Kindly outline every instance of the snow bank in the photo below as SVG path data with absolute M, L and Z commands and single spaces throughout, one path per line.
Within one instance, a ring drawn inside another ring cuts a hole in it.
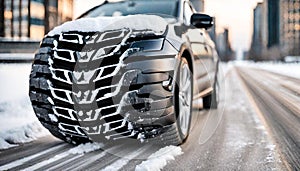
M 1 112 L 0 111 L 0 116 L 3 117 L 0 122 L 1 127 L 0 132 L 0 149 L 6 149 L 17 146 L 21 143 L 27 143 L 37 139 L 37 138 L 45 136 L 50 134 L 40 123 L 37 119 L 30 116 L 26 118 L 26 117 L 22 116 L 19 117 L 12 112 L 12 116 L 5 115 L 7 114 L 2 115 L 1 116 Z M 28 116 L 29 115 L 24 112 L 24 116 Z M 6 113 L 9 113 L 9 111 L 6 111 Z M 33 112 L 32 115 L 34 116 Z
M 158 16 L 154 15 L 129 15 L 129 16 L 107 17 L 87 18 L 83 18 L 73 21 L 67 22 L 63 24 L 60 26 L 56 27 L 51 31 L 47 34 L 50 36 L 57 35 L 55 34 L 60 34 L 62 32 L 74 31 L 85 32 L 89 32 L 102 31 L 116 29 L 128 28 L 138 30 L 151 30 L 159 34 L 160 34 L 164 33 L 166 29 L 167 23 L 164 19 Z
M 29 84 L 29 77 L 31 66 L 30 64 L 8 64 L 4 65 L 0 65 L 0 119 L 0 149 L 5 149 L 16 146 L 20 143 L 24 143 L 32 141 L 39 137 L 47 135 L 49 133 L 39 122 L 35 115 L 30 102 L 28 94 Z
M 176 146 L 168 146 L 163 148 L 162 148 L 153 154 L 149 156 L 147 160 L 142 162 L 141 164 L 137 165 L 135 170 L 138 171 L 157 171 L 161 170 L 164 166 L 166 166 L 168 161 L 173 160 L 175 160 L 175 157 L 179 155 L 183 154 L 182 150 L 180 147 Z
M 5 131 L 1 131 L 0 134 L 0 149 L 6 149 L 17 146 L 20 143 L 27 143 L 32 141 L 40 137 L 48 135 L 49 133 L 39 122 L 36 122 L 29 124 L 16 128 Z

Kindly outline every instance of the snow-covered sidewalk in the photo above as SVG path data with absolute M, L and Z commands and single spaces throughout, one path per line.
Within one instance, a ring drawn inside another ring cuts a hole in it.
M 2 64 L 0 67 L 0 126 L 0 149 L 5 149 L 16 146 L 20 143 L 30 142 L 42 136 L 49 134 L 49 133 L 39 122 L 35 115 L 30 102 L 28 94 L 29 84 L 29 76 L 31 68 L 31 64 Z

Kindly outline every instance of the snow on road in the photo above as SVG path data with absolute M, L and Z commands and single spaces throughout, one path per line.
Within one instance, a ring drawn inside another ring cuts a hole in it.
M 65 144 L 61 144 L 63 145 L 60 145 L 50 148 L 39 153 L 37 153 L 33 155 L 23 158 L 7 164 L 0 166 L 0 170 L 9 170 L 13 168 L 21 165 L 29 161 L 34 159 L 51 152 L 61 148 L 67 145 Z
M 286 75 L 291 77 L 300 78 L 300 63 L 291 63 L 273 62 L 258 62 L 242 61 L 233 61 L 235 62 L 230 62 L 227 64 L 224 65 L 228 67 L 233 65 L 238 66 L 250 67 L 262 69 L 270 71 L 276 73 Z
M 240 117 L 244 117 L 246 120 L 246 115 L 249 115 L 247 119 L 255 128 L 255 129 L 259 131 L 261 135 L 260 137 L 261 141 L 258 143 L 262 143 L 266 144 L 266 147 L 273 146 L 272 141 L 266 136 L 267 132 L 265 127 L 252 105 L 253 105 L 250 98 L 245 91 L 244 85 L 237 75 L 236 76 L 237 72 L 232 72 L 232 76 L 230 82 L 234 82 L 235 84 L 231 86 L 229 85 L 226 86 L 227 90 L 226 91 L 231 93 L 227 98 L 226 103 L 231 103 L 231 105 L 228 105 L 226 109 L 229 113 L 235 113 L 236 115 L 240 115 Z M 248 130 L 244 130 L 244 126 L 238 123 L 230 123 L 226 130 L 231 134 L 228 145 L 234 148 L 242 148 L 246 146 L 250 146 L 256 143 L 257 140 L 250 139 L 247 135 Z M 238 62 L 236 63 L 229 63 L 230 66 L 237 66 L 244 65 L 248 66 L 248 62 L 244 62 L 242 63 Z M 227 84 L 231 84 L 228 81 Z
M 70 155 L 78 155 L 74 157 L 82 156 L 83 154 L 98 150 L 102 148 L 103 146 L 103 144 L 99 143 L 85 143 L 87 144 L 82 144 L 76 147 L 69 149 L 68 151 L 62 152 L 49 159 L 44 160 L 40 162 L 25 169 L 24 170 L 24 171 L 28 170 L 29 171 L 38 169 L 44 166 L 49 164 L 66 157 Z M 62 149 L 68 145 L 69 144 L 63 144 L 53 147 L 41 152 L 15 161 L 2 166 L 0 166 L 0 170 L 8 170 L 21 165 L 29 161 L 51 152 L 56 151 L 54 150 Z
M 163 148 L 162 148 L 156 152 L 149 156 L 147 160 L 142 162 L 141 164 L 137 165 L 135 170 L 138 171 L 160 171 L 163 167 L 167 165 L 168 161 L 173 160 L 175 160 L 175 157 L 179 155 L 183 154 L 181 147 L 175 146 L 168 146 Z
M 119 170 L 124 166 L 129 163 L 129 161 L 135 158 L 136 158 L 150 148 L 150 146 L 146 146 L 142 147 L 131 153 L 121 158 L 108 166 L 101 171 L 112 171 Z
M 26 171 L 30 171 L 39 169 L 49 164 L 62 159 L 72 154 L 79 154 L 79 156 L 81 156 L 85 153 L 87 153 L 101 149 L 103 146 L 103 144 L 99 143 L 88 143 L 86 144 L 82 144 L 67 151 L 68 152 L 63 152 L 59 154 L 58 154 L 51 158 L 47 160 L 45 160 L 36 164 L 25 169 L 23 170 Z
M 76 147 L 69 150 L 69 153 L 72 154 L 82 154 L 87 153 L 101 149 L 104 145 L 101 143 L 85 143 L 87 144 L 82 144 Z
M 4 149 L 16 146 L 19 143 L 29 142 L 34 140 L 41 136 L 48 135 L 48 131 L 39 123 L 32 109 L 28 95 L 29 82 L 30 64 L 8 64 L 6 65 L 0 65 L 0 127 L 0 149 Z M 251 149 L 256 143 L 264 146 L 266 151 L 264 153 L 263 160 L 257 162 L 272 163 L 278 161 L 276 154 L 276 147 L 268 138 L 266 129 L 259 119 L 256 115 L 246 115 L 255 111 L 249 107 L 249 103 L 243 92 L 239 89 L 240 85 L 240 81 L 235 79 L 238 77 L 234 75 L 230 81 L 235 83 L 233 87 L 228 84 L 226 92 L 235 92 L 228 97 L 237 103 L 232 106 L 227 106 L 226 113 L 240 113 L 240 117 L 248 118 L 248 124 L 252 124 L 254 129 L 258 131 L 260 136 L 255 139 L 251 139 L 251 136 L 247 136 L 247 131 L 238 121 L 231 123 L 226 128 L 226 138 L 228 138 L 225 149 L 231 149 L 233 153 L 238 152 L 242 149 Z M 175 160 L 175 157 L 183 154 L 181 147 L 173 146 L 167 146 L 150 155 L 147 159 L 135 167 L 136 171 L 145 170 L 160 170 L 166 166 L 171 160 Z M 232 62 L 227 64 L 223 63 L 221 65 L 225 76 L 236 66 L 255 67 L 268 70 L 282 74 L 300 78 L 300 64 L 269 63 Z M 75 155 L 73 159 L 90 152 L 98 150 L 104 146 L 100 144 L 89 143 L 76 147 L 57 155 L 53 158 L 34 165 L 28 169 L 40 168 L 50 163 L 61 159 L 70 155 Z M 143 148 L 129 154 L 126 158 L 122 158 L 107 166 L 106 170 L 116 169 L 125 165 L 133 159 L 139 156 L 145 149 Z M 14 168 L 11 166 L 19 165 L 38 156 L 31 156 L 6 166 L 6 168 Z M 101 153 L 93 157 L 96 157 L 91 162 L 103 157 L 105 153 Z M 46 152 L 42 152 L 35 155 L 42 155 Z
M 22 143 L 29 142 L 38 138 L 39 137 L 49 134 L 47 130 L 40 124 L 33 111 L 29 98 L 28 94 L 29 84 L 29 76 L 31 68 L 31 64 L 7 64 L 5 65 L 0 65 L 0 119 L 0 149 L 5 149 L 16 146 L 18 143 Z

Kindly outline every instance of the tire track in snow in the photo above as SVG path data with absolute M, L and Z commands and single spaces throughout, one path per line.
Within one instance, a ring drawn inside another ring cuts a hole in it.
M 0 170 L 8 170 L 24 164 L 37 158 L 52 152 L 57 150 L 62 149 L 67 146 L 69 145 L 67 144 L 63 144 L 56 146 L 42 152 L 26 157 L 22 159 L 17 160 L 10 163 L 6 164 L 2 166 L 0 166 Z
M 265 120 L 265 124 L 279 148 L 277 149 L 283 162 L 288 170 L 299 170 L 299 158 L 300 154 L 298 148 L 299 150 L 299 145 L 297 143 L 297 139 L 299 139 L 299 134 L 297 125 L 299 125 L 299 121 L 298 110 L 294 111 L 292 106 L 294 102 L 286 100 L 292 98 L 295 100 L 295 95 L 291 94 L 287 91 L 281 92 L 285 90 L 282 86 L 281 80 L 288 84 L 288 80 L 295 83 L 297 85 L 298 80 L 292 81 L 288 76 L 285 78 L 279 74 L 271 74 L 267 71 L 258 70 L 254 69 L 246 70 L 238 67 L 239 72 L 249 91 L 252 96 L 254 102 L 257 106 L 262 116 Z M 253 73 L 257 74 L 255 78 Z M 274 79 L 280 80 L 275 82 Z M 299 100 L 299 95 L 296 98 Z M 264 79 L 264 82 L 260 81 Z M 281 79 L 276 79 L 279 77 Z
M 83 144 L 78 146 L 74 148 L 72 148 L 66 152 L 64 152 L 60 153 L 49 159 L 47 159 L 34 165 L 24 169 L 22 170 L 26 171 L 30 171 L 39 169 L 50 164 L 54 162 L 62 159 L 68 157 L 66 156 L 78 154 L 82 156 L 84 153 L 88 153 L 93 151 L 98 150 L 104 146 L 105 145 L 101 144 L 93 143 L 95 144 L 89 143 L 85 144 Z
M 104 150 L 97 154 L 94 153 L 82 155 L 82 158 L 76 158 L 73 160 L 69 159 L 67 163 L 67 161 L 63 163 L 58 165 L 53 165 L 55 166 L 48 168 L 50 169 L 46 168 L 44 169 L 51 170 L 86 170 L 85 168 L 91 165 L 96 162 L 96 161 L 101 159 L 106 156 L 109 152 L 109 151 L 113 151 L 118 149 L 122 147 L 123 146 L 119 145 L 117 146 L 113 146 Z M 78 159 L 80 160 L 77 160 Z

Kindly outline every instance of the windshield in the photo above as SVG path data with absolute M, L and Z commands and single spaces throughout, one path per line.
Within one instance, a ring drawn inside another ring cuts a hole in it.
M 93 18 L 91 17 L 108 16 L 122 16 L 138 14 L 155 14 L 161 16 L 165 18 L 172 18 L 176 17 L 177 13 L 177 4 L 178 4 L 176 0 L 135 0 L 133 1 L 125 1 L 113 3 L 106 3 L 91 10 L 86 13 L 82 16 L 80 18 L 84 17 Z

